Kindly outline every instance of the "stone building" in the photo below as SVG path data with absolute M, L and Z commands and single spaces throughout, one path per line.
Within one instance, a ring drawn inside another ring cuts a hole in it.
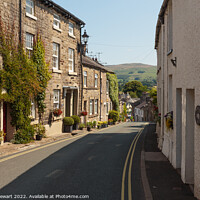
M 48 85 L 45 102 L 47 107 L 44 118 L 45 122 L 45 126 L 47 130 L 47 134 L 52 134 L 62 132 L 62 118 L 66 116 L 70 116 L 74 114 L 78 114 L 79 110 L 81 110 L 81 86 L 82 82 L 81 67 L 81 56 L 79 51 L 79 47 L 81 43 L 81 29 L 85 23 L 69 12 L 52 1 L 48 0 L 5 0 L 0 2 L 0 6 L 1 8 L 0 13 L 4 26 L 14 25 L 17 36 L 23 43 L 26 50 L 31 53 L 33 46 L 34 38 L 38 32 L 41 36 L 45 46 L 46 55 L 45 60 L 50 63 L 49 69 L 52 73 L 52 77 Z M 9 104 L 5 102 L 1 102 L 1 131 L 3 128 L 7 135 L 7 139 L 8 141 L 13 138 L 14 128 L 10 124 L 10 111 Z M 38 123 L 38 119 L 35 102 L 33 100 L 31 114 L 34 120 L 33 123 Z M 62 114 L 59 118 L 52 115 L 52 111 L 57 108 L 62 109 Z M 0 63 L 3 61 L 0 58 Z
M 173 166 L 181 171 L 181 177 L 184 183 L 192 185 L 194 189 L 194 195 L 200 200 L 200 175 L 199 171 L 200 167 L 200 150 L 199 146 L 200 140 L 200 127 L 199 123 L 200 115 L 199 111 L 200 99 L 200 66 L 199 68 L 200 60 L 200 36 L 199 38 L 200 30 L 199 22 L 200 18 L 200 4 L 199 0 L 194 0 L 190 1 L 186 0 L 164 0 L 160 11 L 156 29 L 155 47 L 157 51 L 157 71 L 158 93 L 158 103 L 159 111 L 161 114 L 161 127 L 157 128 L 159 142 L 159 146 L 162 151 L 169 159 Z M 168 121 L 166 118 L 167 113 L 171 113 L 170 117 L 173 123 L 172 127 L 167 129 Z
M 108 119 L 108 114 L 111 109 L 112 111 L 112 103 L 109 96 L 109 82 L 107 79 L 107 73 L 114 73 L 102 65 L 96 60 L 94 60 L 86 56 L 82 56 L 83 72 L 83 97 L 82 101 L 83 109 L 82 111 L 86 111 L 88 116 L 82 117 L 82 121 L 85 123 L 91 121 L 89 122 L 96 121 L 107 121 Z

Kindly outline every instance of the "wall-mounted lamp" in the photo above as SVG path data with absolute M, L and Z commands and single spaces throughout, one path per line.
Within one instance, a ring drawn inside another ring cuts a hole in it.
M 173 58 L 175 59 L 171 59 L 171 61 L 174 67 L 178 66 L 177 65 L 177 57 Z
M 85 55 L 86 51 L 88 53 L 87 45 L 89 37 L 86 32 L 86 30 L 84 30 L 84 34 L 82 36 L 82 43 L 78 45 L 79 49 L 79 52 L 81 52 L 81 54 Z

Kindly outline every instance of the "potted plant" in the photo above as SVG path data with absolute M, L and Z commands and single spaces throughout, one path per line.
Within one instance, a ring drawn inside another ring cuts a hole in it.
M 39 124 L 35 125 L 36 139 L 37 140 L 42 140 L 43 137 L 47 137 L 45 135 L 46 130 L 44 126 L 44 124 L 43 126 L 40 122 Z
M 173 111 L 172 111 L 168 113 L 163 117 L 165 117 L 167 130 L 173 129 Z
M 96 121 L 93 121 L 92 124 L 93 124 L 93 128 L 96 128 Z
M 99 129 L 103 128 L 103 122 L 99 121 L 98 122 L 98 126 L 97 124 L 98 129 Z
M 106 128 L 108 127 L 107 121 L 105 121 L 103 122 L 104 128 Z
M 74 119 L 71 117 L 64 117 L 63 120 L 63 132 L 67 133 L 71 133 L 72 131 L 72 127 L 74 123 Z
M 93 122 L 87 122 L 87 131 L 91 131 L 92 123 Z
M 112 119 L 108 119 L 108 125 L 113 125 L 113 120 Z
M 79 129 L 82 130 L 83 130 L 84 127 L 85 129 L 85 124 L 81 123 L 79 126 Z
M 62 113 L 61 109 L 55 109 L 53 112 L 54 116 L 59 117 Z
M 73 126 L 73 130 L 78 130 L 78 126 L 80 122 L 80 117 L 76 115 L 72 115 L 74 116 L 70 116 L 73 118 L 74 122 Z

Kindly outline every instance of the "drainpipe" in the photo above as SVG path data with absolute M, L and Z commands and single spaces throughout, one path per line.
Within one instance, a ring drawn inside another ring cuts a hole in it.
M 101 99 L 102 91 L 101 92 L 102 88 L 102 72 L 100 68 L 100 103 L 99 101 L 100 107 L 100 114 L 99 119 L 101 122 L 101 112 L 102 114 L 101 110 L 102 106 L 101 105 L 101 101 L 102 97 Z
M 21 0 L 19 0 L 19 41 L 21 44 L 22 40 L 22 4 Z
M 81 35 L 82 37 L 82 28 L 84 28 L 84 25 L 80 26 L 80 57 L 81 71 L 81 112 L 83 108 L 82 109 L 83 99 L 83 69 L 82 58 L 83 52 L 82 47 L 82 43 L 81 39 L 82 41 Z

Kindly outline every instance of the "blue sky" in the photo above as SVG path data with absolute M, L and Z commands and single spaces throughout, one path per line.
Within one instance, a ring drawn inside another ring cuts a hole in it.
M 98 52 L 102 53 L 100 56 L 100 61 L 105 64 L 141 63 L 156 65 L 157 62 L 156 57 L 156 52 L 154 49 L 155 32 L 158 14 L 163 1 L 164 0 L 102 0 L 98 1 L 90 0 L 54 0 L 54 2 L 58 4 L 85 22 L 86 24 L 85 28 L 89 36 L 88 48 L 91 55 L 97 55 Z

